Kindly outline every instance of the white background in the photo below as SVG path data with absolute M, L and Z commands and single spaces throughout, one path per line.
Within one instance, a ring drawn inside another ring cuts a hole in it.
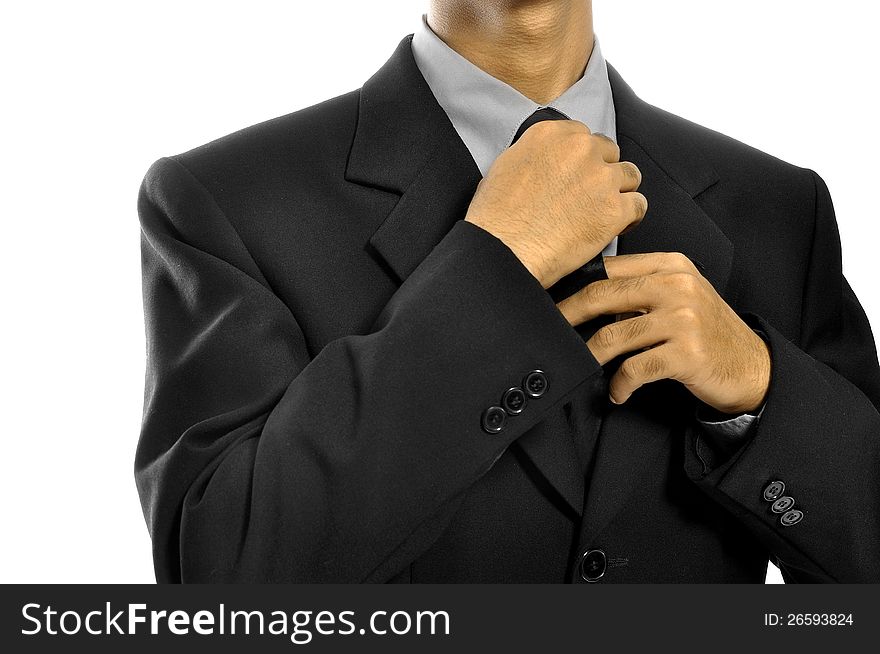
M 152 582 L 150 544 L 134 487 L 132 468 L 141 412 L 144 362 L 136 193 L 145 170 L 159 156 L 181 152 L 231 131 L 359 87 L 415 26 L 427 0 L 306 2 L 154 0 L 145 4 L 97 1 L 6 3 L 0 23 L 2 164 L 2 332 L 3 471 L 0 477 L 2 528 L 1 582 Z M 595 0 L 596 29 L 606 56 L 644 99 L 822 174 L 837 204 L 847 274 L 874 323 L 880 322 L 880 289 L 876 283 L 878 131 L 876 11 L 871 3 L 794 0 L 718 2 Z

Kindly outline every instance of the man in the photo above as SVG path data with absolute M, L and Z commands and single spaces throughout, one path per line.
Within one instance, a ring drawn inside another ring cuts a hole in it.
M 880 372 L 869 324 L 842 273 L 837 228 L 827 189 L 819 177 L 643 103 L 601 57 L 587 0 L 433 0 L 425 23 L 360 90 L 241 131 L 153 165 L 140 191 L 148 364 L 145 413 L 135 469 L 160 581 L 423 582 L 762 582 L 771 558 L 789 581 L 879 581 L 880 573 Z

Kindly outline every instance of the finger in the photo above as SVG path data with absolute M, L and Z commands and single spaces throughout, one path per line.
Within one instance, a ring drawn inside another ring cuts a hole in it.
M 632 393 L 645 384 L 660 380 L 674 377 L 676 365 L 671 346 L 663 344 L 628 358 L 623 361 L 609 383 L 609 399 L 616 404 L 621 404 L 628 400 Z
M 624 161 L 616 164 L 612 164 L 618 175 L 620 180 L 620 190 L 624 192 L 629 192 L 636 191 L 639 187 L 642 180 L 642 176 L 638 167 L 634 164 L 628 161 Z
M 645 313 L 653 309 L 662 298 L 662 294 L 656 288 L 656 281 L 647 275 L 646 277 L 628 277 L 596 281 L 560 302 L 558 308 L 569 323 L 575 326 L 602 315 L 632 312 Z
M 619 255 L 605 258 L 604 262 L 606 271 L 609 278 L 617 278 L 645 276 L 660 273 L 694 273 L 698 272 L 694 264 L 684 254 L 676 252 L 657 252 L 641 254 Z
M 621 199 L 624 207 L 623 214 L 623 223 L 618 233 L 623 234 L 631 230 L 639 224 L 646 215 L 648 208 L 648 202 L 646 197 L 642 194 L 638 192 L 626 192 L 621 194 Z
M 615 163 L 619 162 L 620 152 L 618 145 L 606 135 L 598 133 L 592 134 L 593 141 L 603 160 L 608 163 Z
M 587 346 L 600 365 L 604 365 L 616 357 L 626 353 L 633 352 L 662 343 L 670 336 L 664 328 L 662 321 L 657 320 L 655 314 L 649 313 L 609 324 L 599 329 L 587 342 Z

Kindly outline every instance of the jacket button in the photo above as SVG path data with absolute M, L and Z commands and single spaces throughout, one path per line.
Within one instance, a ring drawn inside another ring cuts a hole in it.
M 528 395 L 533 398 L 539 398 L 546 393 L 549 383 L 546 374 L 540 370 L 534 370 L 527 374 L 523 382 L 523 387 Z
M 767 485 L 763 492 L 763 496 L 766 501 L 772 502 L 781 497 L 785 489 L 785 485 L 782 481 L 773 481 Z
M 496 406 L 491 406 L 483 412 L 481 421 L 482 427 L 487 433 L 494 434 L 501 432 L 506 424 L 507 419 L 507 415 L 502 407 Z
M 778 499 L 771 505 L 771 509 L 774 513 L 781 514 L 785 513 L 794 506 L 795 502 L 793 498 L 789 496 L 783 496 Z
M 788 511 L 781 516 L 780 521 L 781 526 L 790 526 L 794 525 L 798 523 L 803 519 L 804 515 L 802 511 L 795 509 Z
M 605 553 L 600 549 L 594 549 L 586 552 L 583 556 L 580 565 L 580 570 L 582 578 L 589 583 L 593 583 L 597 581 L 604 575 L 607 568 L 607 559 Z
M 501 403 L 505 411 L 510 415 L 518 415 L 523 411 L 526 401 L 526 394 L 520 387 L 514 387 L 507 390 L 503 395 Z

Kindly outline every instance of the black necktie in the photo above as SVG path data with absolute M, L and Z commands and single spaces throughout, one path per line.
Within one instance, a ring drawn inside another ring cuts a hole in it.
M 533 437 L 549 439 L 563 435 L 573 440 L 584 474 L 588 474 L 594 455 L 594 450 L 607 407 L 607 375 L 594 377 L 566 403 L 559 408 L 547 413 L 542 421 L 533 428 Z M 608 278 L 601 252 L 589 262 L 560 280 L 547 291 L 557 303 L 593 282 Z M 512 142 L 515 143 L 528 128 L 540 121 L 568 119 L 563 114 L 551 108 L 544 108 L 536 111 L 524 121 L 517 131 Z M 613 316 L 601 316 L 575 328 L 585 342 L 601 327 L 613 321 Z
M 601 252 L 596 257 L 568 275 L 561 279 L 548 290 L 554 302 L 558 303 L 583 288 L 590 283 L 608 278 Z M 521 124 L 512 140 L 512 144 L 516 142 L 528 128 L 537 123 L 547 120 L 566 120 L 567 116 L 552 108 L 548 107 L 537 110 L 532 114 Z M 597 329 L 610 322 L 610 318 L 603 316 L 575 328 L 586 341 Z
M 518 129 L 513 139 L 511 144 L 515 143 L 527 129 L 537 123 L 549 120 L 565 120 L 569 119 L 565 115 L 553 108 L 549 107 L 537 110 L 527 118 L 523 122 Z

